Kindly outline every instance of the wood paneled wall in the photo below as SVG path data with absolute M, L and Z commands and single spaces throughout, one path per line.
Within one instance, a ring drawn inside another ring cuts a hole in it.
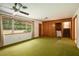
M 54 35 L 55 32 L 55 29 L 53 25 L 54 23 L 51 21 L 47 21 L 49 22 L 43 22 L 43 36 L 55 37 L 55 33 Z
M 43 30 L 42 28 L 42 36 L 55 37 L 56 37 L 55 27 L 55 23 L 57 23 L 62 22 L 60 23 L 64 22 L 69 21 L 71 22 L 71 18 L 64 18 L 66 19 L 61 19 L 48 21 L 43 21 L 42 26 Z

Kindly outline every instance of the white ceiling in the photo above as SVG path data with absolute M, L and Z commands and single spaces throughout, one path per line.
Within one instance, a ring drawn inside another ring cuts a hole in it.
M 28 7 L 28 8 L 22 11 L 28 12 L 30 15 L 29 16 L 21 14 L 19 14 L 30 18 L 41 20 L 44 20 L 47 16 L 48 19 L 45 19 L 47 20 L 52 20 L 64 18 L 68 18 L 73 16 L 75 12 L 79 7 L 79 4 L 77 3 L 24 3 L 22 4 Z M 1 6 L 3 6 L 11 8 L 13 5 L 13 3 L 3 3 L 1 4 L 0 5 Z M 11 12 L 9 9 L 8 12 Z M 6 9 L 5 11 L 7 11 Z

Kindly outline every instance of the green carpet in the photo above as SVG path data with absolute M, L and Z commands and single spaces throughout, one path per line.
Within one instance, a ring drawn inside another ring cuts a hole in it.
M 74 44 L 74 40 L 73 42 L 72 40 L 67 38 L 63 38 L 60 40 L 59 40 L 56 38 L 39 38 L 35 39 L 21 43 L 6 47 L 5 47 L 1 49 L 0 50 L 0 55 L 3 56 L 75 56 L 79 55 L 79 49 L 76 48 Z

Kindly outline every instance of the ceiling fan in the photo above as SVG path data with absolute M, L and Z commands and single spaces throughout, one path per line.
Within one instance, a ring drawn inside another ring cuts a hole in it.
M 13 5 L 12 8 L 15 12 L 19 12 L 26 15 L 29 15 L 29 13 L 22 11 L 20 10 L 22 9 L 26 9 L 28 8 L 20 3 L 14 3 L 14 7 Z

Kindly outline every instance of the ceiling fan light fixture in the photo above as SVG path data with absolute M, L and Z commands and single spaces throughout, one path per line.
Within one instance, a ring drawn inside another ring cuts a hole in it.
M 19 12 L 15 12 L 14 11 L 13 16 L 17 14 Z
M 16 15 L 18 12 L 26 15 L 29 15 L 29 13 L 22 11 L 21 12 L 21 8 L 24 9 L 28 8 L 26 7 L 28 6 L 24 6 L 20 3 L 15 3 L 13 7 L 12 7 L 14 11 L 13 15 Z

